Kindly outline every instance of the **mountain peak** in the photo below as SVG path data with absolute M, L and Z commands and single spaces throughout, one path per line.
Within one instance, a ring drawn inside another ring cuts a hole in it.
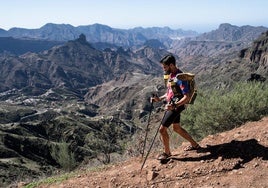
M 231 25 L 230 23 L 223 23 L 219 25 L 219 29 L 227 28 L 234 27 L 234 28 L 238 26 Z
M 75 40 L 79 42 L 82 44 L 83 44 L 87 43 L 86 36 L 84 34 L 80 34 L 78 39 Z

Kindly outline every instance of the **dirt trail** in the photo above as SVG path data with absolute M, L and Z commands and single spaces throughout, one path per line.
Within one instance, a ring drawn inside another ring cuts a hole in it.
M 156 154 L 150 154 L 142 171 L 140 170 L 142 163 L 141 158 L 132 158 L 125 162 L 119 163 L 97 172 L 82 172 L 78 175 L 61 183 L 49 184 L 44 184 L 39 187 L 44 188 L 60 188 L 58 187 L 67 188 L 81 187 L 88 188 L 106 188 L 125 187 L 132 188 L 136 187 L 165 188 L 163 187 L 173 188 L 182 187 L 186 188 L 199 187 L 230 187 L 234 188 L 255 187 L 268 187 L 268 117 L 266 117 L 256 122 L 249 122 L 242 126 L 226 132 L 208 136 L 198 143 L 204 148 L 199 151 L 182 151 L 187 143 L 184 143 L 174 151 L 172 159 L 166 164 L 160 164 L 155 158 Z

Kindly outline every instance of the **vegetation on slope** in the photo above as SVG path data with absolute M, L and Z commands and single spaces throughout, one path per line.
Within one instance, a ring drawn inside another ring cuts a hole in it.
M 194 105 L 189 106 L 182 117 L 182 122 L 186 127 L 196 138 L 200 139 L 208 135 L 229 130 L 248 121 L 254 121 L 258 120 L 263 116 L 268 114 L 268 89 L 267 84 L 258 82 L 241 82 L 236 84 L 234 88 L 230 91 L 221 90 L 211 91 L 200 91 L 197 99 Z

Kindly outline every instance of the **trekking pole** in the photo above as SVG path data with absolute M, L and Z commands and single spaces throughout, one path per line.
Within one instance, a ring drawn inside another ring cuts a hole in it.
M 160 120 L 160 124 L 156 132 L 151 144 L 149 148 L 145 158 L 141 167 L 141 171 L 142 170 L 145 163 L 147 159 L 151 149 L 153 145 L 158 132 L 159 132 L 159 128 L 160 129 L 163 118 L 165 117 L 166 112 L 165 110 L 164 117 L 163 115 L 161 122 Z
M 150 101 L 151 105 L 150 106 L 150 110 L 147 123 L 146 130 L 145 138 L 142 152 L 142 159 L 144 155 L 145 146 L 146 148 L 146 143 L 148 132 L 149 125 L 150 119 L 151 114 L 153 106 L 153 101 Z M 154 93 L 153 95 L 152 93 L 152 97 L 155 97 Z

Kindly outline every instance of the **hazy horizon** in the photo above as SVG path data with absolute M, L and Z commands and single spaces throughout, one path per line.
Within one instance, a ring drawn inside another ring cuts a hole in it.
M 59 0 L 56 1 L 52 0 L 41 1 L 29 0 L 9 0 L 1 4 L 0 11 L 0 28 L 6 30 L 16 27 L 18 28 L 37 29 L 48 23 L 61 24 L 69 24 L 75 27 L 85 25 L 91 25 L 96 23 L 106 25 L 113 28 L 126 29 L 131 29 L 137 27 L 141 27 L 145 28 L 152 27 L 167 27 L 174 29 L 192 30 L 201 33 L 217 29 L 221 23 L 228 23 L 232 25 L 241 26 L 247 25 L 254 26 L 261 26 L 268 27 L 268 12 L 265 7 L 268 7 L 268 1 L 264 0 L 227 0 L 223 1 L 207 0 L 168 0 L 164 1 L 156 0 L 149 0 L 145 1 L 139 0 L 132 1 L 126 0 L 119 0 L 115 1 L 101 0 L 96 1 L 90 0 L 71 0 L 67 1 Z

